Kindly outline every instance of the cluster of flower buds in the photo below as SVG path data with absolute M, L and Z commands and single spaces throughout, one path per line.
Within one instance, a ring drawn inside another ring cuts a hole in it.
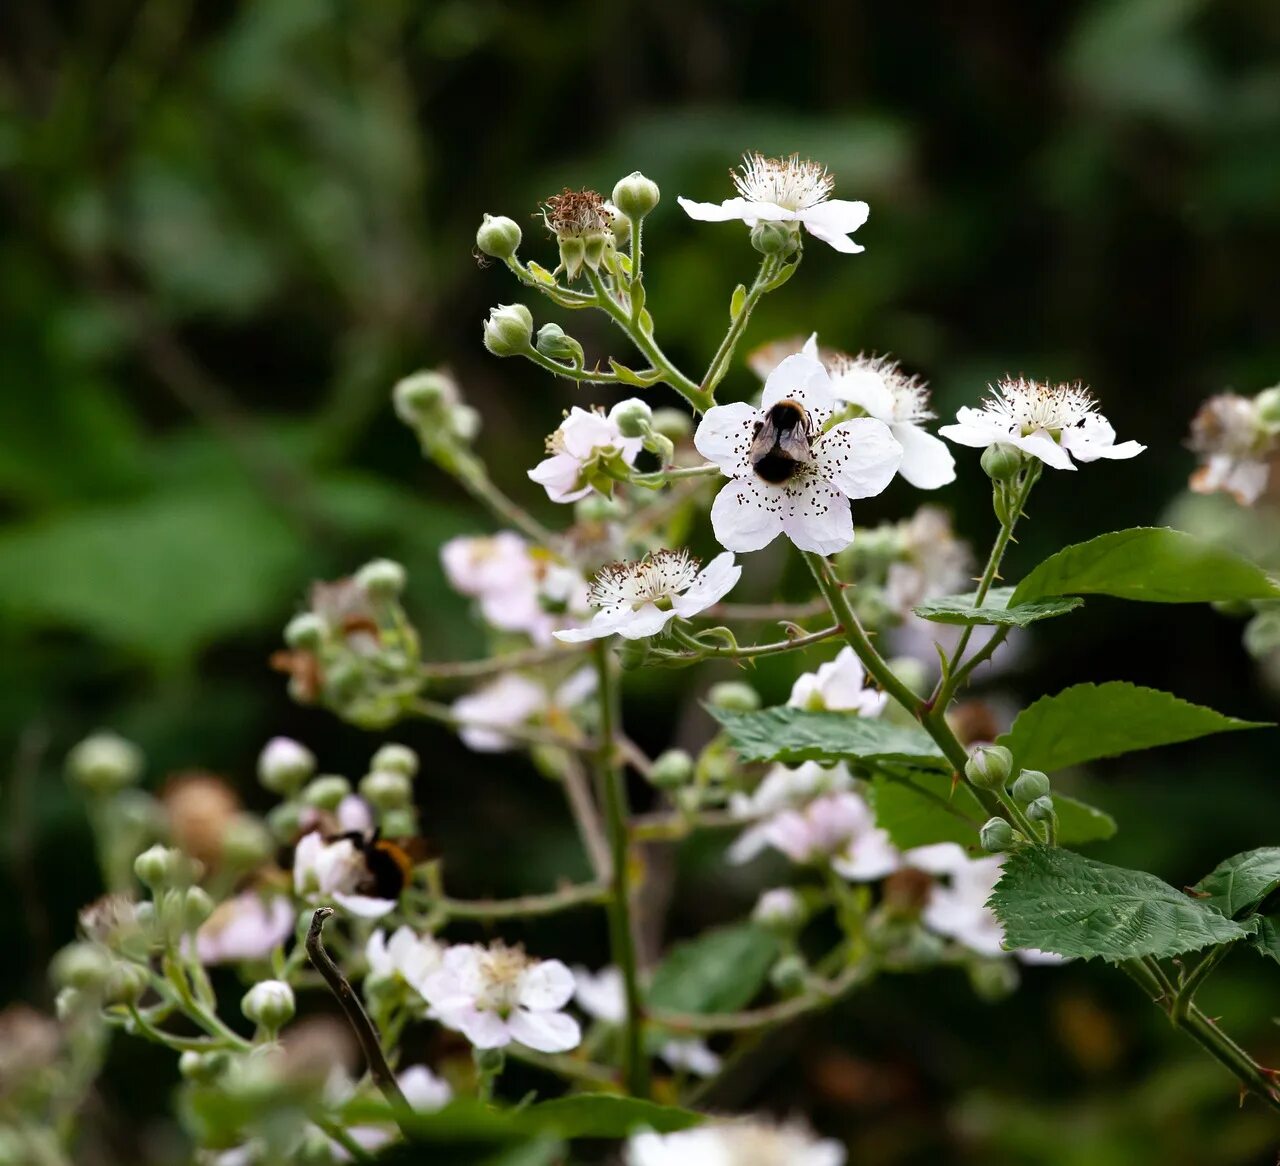
M 1006 747 L 992 744 L 981 744 L 974 748 L 965 767 L 965 774 L 971 784 L 980 789 L 991 791 L 1021 810 L 1027 823 L 1054 823 L 1055 813 L 1049 778 L 1041 770 L 1021 769 L 1015 775 L 1012 754 Z M 984 849 L 993 853 L 1011 849 L 1019 837 L 1015 828 L 1004 817 L 992 817 L 981 829 L 981 841 Z
M 471 458 L 470 447 L 480 430 L 480 414 L 463 401 L 456 381 L 443 370 L 422 370 L 398 381 L 392 392 L 393 405 L 398 418 L 417 435 L 424 453 L 448 472 L 458 472 L 460 464 Z

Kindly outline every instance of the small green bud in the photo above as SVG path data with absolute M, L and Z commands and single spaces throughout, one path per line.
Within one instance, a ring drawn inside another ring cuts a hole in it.
M 1015 447 L 1006 443 L 997 443 L 986 448 L 981 457 L 981 466 L 985 473 L 994 481 L 1008 481 L 1017 475 L 1023 463 L 1023 454 Z
M 593 493 L 575 502 L 575 517 L 578 521 L 591 523 L 612 521 L 621 518 L 625 513 L 625 509 L 618 500 L 609 498 L 597 493 Z
M 402 773 L 390 770 L 375 770 L 367 774 L 359 783 L 359 794 L 378 809 L 387 810 L 406 806 L 412 803 L 412 784 L 410 778 Z
M 134 871 L 139 880 L 154 893 L 166 889 L 179 880 L 182 873 L 180 869 L 183 865 L 182 856 L 178 850 L 157 843 L 136 857 L 134 864 Z
M 297 802 L 286 802 L 271 808 L 266 817 L 267 825 L 273 837 L 277 840 L 283 842 L 293 841 L 297 835 L 301 825 L 301 810 Z
M 374 771 L 390 771 L 400 773 L 409 778 L 413 778 L 418 772 L 420 764 L 418 754 L 411 748 L 402 744 L 388 743 L 378 749 L 371 760 L 370 769 Z
M 646 666 L 652 654 L 648 638 L 632 640 L 625 640 L 615 649 L 621 668 L 630 671 Z
M 630 438 L 642 438 L 650 431 L 653 415 L 651 407 L 644 401 L 638 398 L 629 398 L 617 404 L 610 412 L 610 419 L 614 421 L 623 437 Z
M 220 1051 L 202 1053 L 189 1049 L 180 1056 L 178 1065 L 180 1073 L 185 1079 L 207 1084 L 216 1082 L 228 1068 L 231 1060 L 226 1052 Z
M 110 977 L 114 962 L 105 949 L 89 943 L 75 942 L 64 947 L 56 953 L 50 965 L 50 978 L 57 988 L 73 988 L 85 993 L 98 993 L 105 987 Z
M 445 408 L 457 403 L 458 393 L 456 384 L 447 374 L 433 370 L 422 370 L 403 378 L 396 383 L 392 391 L 392 402 L 396 414 L 405 424 L 413 426 L 430 417 L 438 416 Z
M 495 356 L 504 357 L 522 354 L 530 350 L 533 331 L 533 320 L 529 309 L 522 304 L 499 305 L 491 310 L 483 330 L 483 338 L 486 349 Z
M 361 567 L 354 576 L 355 583 L 370 597 L 378 599 L 394 599 L 404 591 L 407 581 L 407 573 L 403 565 L 390 559 L 383 558 L 373 560 Z
M 1244 628 L 1243 643 L 1247 652 L 1256 659 L 1263 659 L 1280 648 L 1280 610 L 1270 609 L 1256 613 Z
M 571 362 L 580 366 L 583 359 L 583 347 L 577 340 L 565 333 L 561 326 L 550 321 L 538 330 L 536 348 L 539 353 L 554 360 Z
M 809 973 L 808 966 L 801 955 L 793 953 L 782 957 L 775 962 L 769 973 L 769 979 L 772 986 L 784 995 L 795 995 L 803 991 L 807 984 Z
M 478 410 L 465 404 L 456 404 L 449 409 L 448 416 L 448 425 L 455 437 L 465 443 L 472 442 L 478 435 L 481 429 L 481 416 Z
M 651 431 L 643 439 L 643 448 L 656 455 L 660 463 L 665 466 L 670 465 L 674 460 L 675 450 L 674 443 L 664 435 Z
M 136 1004 L 150 988 L 150 977 L 146 969 L 137 964 L 121 960 L 112 962 L 109 974 L 103 986 L 103 1004 Z
M 183 924 L 187 930 L 194 930 L 207 920 L 216 908 L 214 902 L 208 893 L 199 887 L 190 887 L 185 893 L 182 909 Z
M 273 1032 L 293 1018 L 296 1008 L 293 990 L 287 983 L 277 980 L 267 980 L 255 984 L 245 994 L 241 1002 L 241 1011 L 248 1020 Z
M 965 767 L 965 773 L 970 782 L 979 788 L 991 790 L 1002 790 L 1008 780 L 1012 770 L 1012 755 L 1007 748 L 997 745 L 978 745 L 973 750 Z
M 476 235 L 476 245 L 481 252 L 494 258 L 505 260 L 515 255 L 522 240 L 522 231 L 516 222 L 506 216 L 492 216 L 485 213 Z
M 86 1010 L 90 1002 L 82 991 L 72 987 L 65 987 L 58 992 L 55 998 L 55 1015 L 59 1022 L 65 1024 L 69 1023 Z
M 323 617 L 311 612 L 304 612 L 293 617 L 286 626 L 283 633 L 283 639 L 290 648 L 297 650 L 314 651 L 322 645 L 328 635 L 328 627 Z
M 1015 961 L 1005 958 L 978 959 L 968 965 L 970 983 L 975 993 L 982 999 L 989 1002 L 994 1002 L 1004 999 L 1017 989 L 1020 977 Z
M 738 681 L 726 681 L 715 684 L 707 692 L 707 702 L 716 707 L 732 711 L 747 712 L 758 710 L 761 706 L 761 698 L 758 692 L 746 683 Z
M 381 830 L 385 836 L 393 838 L 409 837 L 417 834 L 418 830 L 417 820 L 413 808 L 406 806 L 384 810 L 381 821 Z
M 1035 770 L 1023 770 L 1013 784 L 1011 788 L 1012 797 L 1021 804 L 1028 804 L 1050 793 L 1050 780 L 1043 772 Z
M 1254 400 L 1258 418 L 1261 424 L 1270 431 L 1280 426 L 1280 386 L 1274 386 L 1258 393 Z
M 676 788 L 687 784 L 692 778 L 694 771 L 694 762 L 689 753 L 681 749 L 670 749 L 657 756 L 647 779 L 654 785 L 660 788 Z
M 136 783 L 141 776 L 144 763 L 142 752 L 136 745 L 111 732 L 99 732 L 83 740 L 72 749 L 67 758 L 67 771 L 72 780 L 86 790 L 98 794 L 111 794 Z
M 1000 853 L 1008 850 L 1012 847 L 1014 839 L 1014 833 L 1011 826 L 1004 818 L 992 817 L 982 827 L 980 831 L 980 843 L 984 850 L 990 853 Z
M 687 413 L 675 408 L 665 407 L 653 411 L 651 424 L 654 431 L 666 437 L 674 443 L 690 436 L 693 430 L 692 419 Z
M 752 228 L 750 238 L 753 247 L 763 255 L 785 258 L 795 251 L 799 242 L 797 233 L 791 224 L 782 222 L 761 221 Z
M 641 219 L 650 214 L 658 204 L 660 197 L 660 191 L 657 184 L 637 170 L 616 182 L 612 194 L 612 203 L 625 215 L 635 219 Z
M 330 811 L 336 810 L 340 802 L 352 792 L 351 782 L 341 775 L 321 775 L 313 780 L 302 790 L 301 797 L 304 803 L 319 809 Z
M 889 665 L 891 672 L 910 689 L 915 692 L 928 691 L 928 673 L 923 663 L 914 657 L 900 656 L 890 660 Z
M 484 1075 L 491 1076 L 501 1072 L 505 1065 L 505 1052 L 500 1048 L 473 1049 L 474 1062 L 478 1071 Z
M 262 786 L 273 793 L 291 795 L 315 772 L 316 762 L 314 754 L 306 747 L 293 739 L 282 737 L 276 737 L 270 740 L 259 755 L 257 766 L 258 777 Z
M 251 814 L 241 813 L 231 818 L 223 832 L 221 856 L 223 861 L 230 869 L 242 871 L 259 865 L 271 856 L 273 846 L 270 833 L 259 819 Z
M 1050 821 L 1054 815 L 1054 804 L 1051 796 L 1042 796 L 1035 799 L 1028 804 L 1025 811 L 1028 818 L 1033 821 Z

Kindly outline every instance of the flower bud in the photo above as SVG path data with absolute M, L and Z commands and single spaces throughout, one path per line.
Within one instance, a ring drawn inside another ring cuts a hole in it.
M 283 633 L 283 638 L 288 647 L 297 650 L 314 651 L 322 645 L 328 633 L 328 626 L 322 617 L 312 612 L 304 612 L 293 617 L 286 626 Z
M 990 853 L 1000 853 L 1008 850 L 1013 846 L 1014 836 L 1012 826 L 1002 817 L 992 817 L 982 827 L 980 831 L 980 843 L 984 850 Z
M 134 871 L 139 880 L 154 893 L 166 889 L 182 877 L 184 865 L 180 852 L 175 849 L 156 844 L 137 856 L 134 863 Z
M 485 213 L 476 235 L 476 245 L 481 252 L 494 258 L 504 260 L 514 256 L 522 240 L 522 231 L 516 222 L 506 216 L 492 216 Z
M 83 992 L 75 988 L 67 987 L 60 990 L 56 995 L 54 1009 L 55 1015 L 60 1023 L 69 1024 L 87 1009 L 90 1003 Z
M 481 429 L 481 416 L 478 410 L 465 404 L 457 404 L 451 407 L 447 415 L 449 428 L 454 436 L 461 442 L 466 443 L 472 442 L 478 435 Z
M 386 810 L 382 815 L 381 824 L 381 832 L 386 836 L 392 838 L 406 838 L 417 834 L 418 830 L 417 820 L 413 809 L 407 805 Z
M 286 802 L 271 808 L 266 817 L 266 822 L 273 838 L 281 842 L 292 842 L 297 836 L 301 826 L 301 810 L 297 802 Z
M 405 424 L 413 426 L 428 418 L 437 416 L 446 408 L 456 403 L 458 396 L 456 384 L 447 374 L 433 370 L 422 370 L 403 378 L 396 383 L 392 391 L 393 407 L 397 415 Z
M 501 1048 L 475 1048 L 473 1052 L 474 1062 L 478 1071 L 482 1074 L 490 1076 L 501 1072 L 505 1065 L 505 1051 Z
M 761 221 L 752 228 L 750 238 L 753 247 L 763 255 L 784 258 L 797 249 L 798 237 L 792 225 L 784 222 Z
M 55 955 L 50 965 L 50 978 L 57 988 L 73 988 L 82 992 L 97 993 L 105 986 L 110 976 L 114 961 L 104 949 L 94 944 L 75 942 L 60 949 Z
M 322 775 L 312 780 L 302 791 L 301 796 L 303 803 L 322 810 L 332 811 L 336 810 L 340 802 L 352 792 L 351 784 L 347 778 L 339 775 Z
M 967 966 L 971 987 L 978 996 L 985 1001 L 994 1002 L 1004 999 L 1017 989 L 1020 977 L 1015 961 L 1005 958 L 975 960 Z
M 654 431 L 666 437 L 674 443 L 690 436 L 693 430 L 692 419 L 688 414 L 676 408 L 664 407 L 653 411 L 651 425 Z
M 570 361 L 576 365 L 581 365 L 583 358 L 583 347 L 577 340 L 565 333 L 561 326 L 553 322 L 549 322 L 538 329 L 536 347 L 537 351 L 548 358 L 561 361 Z
M 404 807 L 412 803 L 412 786 L 410 778 L 402 773 L 390 770 L 374 770 L 365 776 L 359 783 L 359 793 L 367 801 L 379 809 L 384 810 Z
M 806 912 L 805 905 L 799 894 L 792 889 L 783 887 L 766 890 L 760 896 L 752 912 L 752 921 L 770 929 L 786 932 L 792 931 L 805 920 Z
M 533 331 L 533 320 L 529 309 L 522 304 L 510 304 L 493 308 L 484 326 L 483 338 L 486 349 L 495 356 L 504 357 L 522 354 L 530 350 Z
M 638 669 L 647 665 L 652 654 L 648 638 L 632 640 L 623 640 L 616 649 L 616 654 L 622 669 L 628 671 Z
M 591 523 L 612 521 L 623 517 L 625 509 L 617 499 L 608 498 L 598 493 L 592 493 L 574 503 L 575 517 L 578 521 Z
M 141 776 L 144 762 L 141 750 L 134 744 L 111 732 L 101 732 L 84 739 L 71 750 L 67 758 L 67 771 L 72 780 L 86 790 L 98 794 L 111 794 L 136 783 Z
M 622 214 L 634 219 L 642 219 L 653 211 L 660 199 L 660 191 L 658 185 L 637 170 L 616 182 L 612 195 L 612 202 Z
M 407 573 L 402 564 L 392 560 L 383 558 L 373 560 L 361 567 L 354 576 L 355 584 L 373 599 L 394 599 L 404 591 L 407 581 Z
M 923 663 L 914 657 L 898 656 L 888 661 L 890 671 L 912 691 L 928 691 L 929 675 Z
M 676 788 L 687 784 L 692 778 L 694 771 L 694 762 L 689 753 L 681 749 L 668 749 L 654 760 L 648 779 L 652 784 L 660 788 Z
M 374 771 L 390 771 L 400 773 L 409 778 L 413 778 L 418 772 L 420 764 L 418 754 L 408 746 L 395 743 L 389 743 L 380 747 L 375 753 L 370 764 L 370 769 Z
M 273 846 L 270 832 L 259 819 L 249 813 L 241 813 L 230 819 L 223 834 L 221 856 L 226 866 L 233 870 L 241 871 L 258 866 L 271 856 Z
M 277 980 L 266 980 L 253 985 L 241 1000 L 241 1011 L 247 1019 L 273 1032 L 293 1018 L 296 1008 L 293 990 L 287 983 Z
M 1020 450 L 1006 443 L 998 443 L 987 447 L 981 456 L 981 466 L 985 473 L 994 481 L 1008 481 L 1017 475 L 1023 463 L 1023 456 Z
M 110 971 L 104 984 L 102 999 L 104 1004 L 136 1004 L 150 988 L 150 977 L 146 969 L 137 964 L 121 960 L 111 963 Z
M 1023 770 L 1013 784 L 1011 788 L 1011 793 L 1015 800 L 1022 804 L 1028 804 L 1050 793 L 1050 780 L 1043 772 L 1035 770 Z
M 772 986 L 784 995 L 796 995 L 805 989 L 809 974 L 808 966 L 801 955 L 793 953 L 782 957 L 775 962 L 769 973 L 769 979 Z
M 757 710 L 761 707 L 761 697 L 750 685 L 739 681 L 725 681 L 713 685 L 707 692 L 707 702 L 715 707 L 738 712 L 749 712 Z
M 180 1073 L 185 1079 L 207 1084 L 216 1082 L 226 1070 L 230 1062 L 228 1054 L 222 1051 L 202 1052 L 188 1050 L 180 1056 L 178 1065 Z
M 1274 386 L 1261 392 L 1253 399 L 1259 422 L 1269 430 L 1273 430 L 1280 426 L 1280 386 Z
M 628 438 L 642 438 L 650 431 L 653 414 L 649 404 L 638 398 L 630 398 L 621 402 L 611 410 L 610 417 L 617 425 L 622 436 Z
M 316 764 L 315 756 L 307 747 L 292 739 L 281 736 L 270 739 L 258 757 L 257 772 L 260 783 L 269 791 L 280 794 L 292 794 L 314 773 Z
M 211 916 L 215 908 L 215 904 L 209 894 L 200 887 L 189 887 L 185 893 L 182 906 L 182 921 L 186 930 L 195 930 Z
M 1050 821 L 1054 816 L 1054 806 L 1052 797 L 1047 795 L 1036 798 L 1028 804 L 1025 811 L 1028 818 L 1032 821 Z
M 965 767 L 965 774 L 971 783 L 979 788 L 991 790 L 1002 790 L 1007 782 L 1012 770 L 1012 754 L 1004 746 L 983 744 L 974 748 Z

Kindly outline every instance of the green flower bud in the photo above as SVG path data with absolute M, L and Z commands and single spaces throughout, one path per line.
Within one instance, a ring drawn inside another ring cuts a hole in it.
M 276 737 L 270 740 L 259 755 L 257 767 L 258 778 L 263 787 L 274 793 L 288 795 L 294 793 L 315 771 L 316 759 L 310 750 L 295 740 L 284 737 Z
M 353 791 L 348 778 L 338 775 L 321 775 L 313 780 L 302 790 L 301 797 L 304 803 L 319 809 L 330 811 L 336 810 L 340 802 Z
M 225 1051 L 203 1052 L 188 1050 L 179 1057 L 179 1072 L 185 1079 L 207 1084 L 216 1082 L 228 1068 L 231 1060 Z
M 241 1000 L 241 1011 L 248 1020 L 270 1031 L 274 1032 L 293 1018 L 296 1008 L 294 993 L 287 983 L 277 980 L 266 980 L 253 985 Z
M 1028 818 L 1033 821 L 1050 821 L 1054 815 L 1054 806 L 1052 796 L 1042 796 L 1035 799 L 1028 804 L 1025 811 Z
M 1012 770 L 1012 755 L 1007 748 L 997 745 L 978 745 L 973 750 L 965 767 L 965 773 L 970 782 L 979 788 L 991 790 L 1002 790 L 1007 782 Z
M 637 170 L 616 182 L 612 195 L 612 203 L 625 215 L 635 219 L 643 219 L 657 206 L 660 198 L 660 191 L 658 185 Z
M 967 966 L 971 985 L 975 993 L 985 1001 L 994 1002 L 1004 999 L 1017 989 L 1020 977 L 1016 964 L 1013 960 L 1005 958 L 975 960 Z
M 1263 659 L 1280 648 L 1280 610 L 1271 609 L 1258 612 L 1245 627 L 1243 635 L 1243 643 L 1247 652 L 1256 659 Z
M 1015 447 L 1006 443 L 997 443 L 986 448 L 981 457 L 981 466 L 985 473 L 994 481 L 1008 481 L 1017 475 L 1023 463 L 1023 454 Z
M 625 513 L 625 509 L 618 501 L 593 492 L 575 503 L 575 518 L 579 521 L 591 523 L 611 521 L 622 517 Z
M 795 251 L 799 242 L 798 235 L 793 224 L 782 222 L 760 221 L 752 228 L 750 238 L 753 247 L 763 255 L 785 258 Z
M 81 992 L 97 994 L 105 987 L 110 977 L 114 962 L 105 949 L 93 944 L 75 942 L 64 947 L 56 953 L 50 965 L 50 977 L 56 988 L 75 988 Z
M 84 1012 L 93 1006 L 91 1002 L 82 991 L 71 987 L 67 987 L 60 990 L 55 997 L 55 1015 L 59 1022 L 66 1024 L 71 1022 Z
M 390 770 L 375 770 L 367 774 L 359 783 L 359 794 L 378 809 L 385 810 L 404 807 L 412 803 L 412 784 L 410 778 L 401 773 Z
M 416 835 L 418 831 L 418 826 L 416 816 L 412 808 L 406 806 L 386 810 L 382 815 L 381 824 L 382 833 L 386 836 L 392 838 L 401 838 Z
M 611 240 L 610 235 L 603 232 L 598 232 L 584 235 L 582 239 L 583 253 L 583 261 L 593 271 L 597 270 L 603 261 Z
M 1280 427 L 1280 386 L 1274 386 L 1260 392 L 1254 399 L 1259 421 L 1268 431 Z
M 522 304 L 499 305 L 492 309 L 484 326 L 483 338 L 486 349 L 495 356 L 504 357 L 526 353 L 530 349 L 533 331 L 533 320 L 529 309 Z
M 223 833 L 221 858 L 230 869 L 242 871 L 259 865 L 270 857 L 273 849 L 271 834 L 263 823 L 251 814 L 243 813 L 234 816 L 228 823 Z
M 207 920 L 215 909 L 215 904 L 209 894 L 200 887 L 190 887 L 185 893 L 182 908 L 183 923 L 186 930 L 194 930 Z
M 369 596 L 376 599 L 394 599 L 404 591 L 407 581 L 406 569 L 399 563 L 389 559 L 382 558 L 373 560 L 361 567 L 354 576 L 355 583 Z
M 769 979 L 772 986 L 781 993 L 789 996 L 798 994 L 804 990 L 807 984 L 809 973 L 808 966 L 801 955 L 793 953 L 782 957 L 775 962 L 769 973 Z
M 928 691 L 928 673 L 923 663 L 913 657 L 900 656 L 889 660 L 889 667 L 893 674 L 913 691 Z
M 621 402 L 611 410 L 610 417 L 616 424 L 623 437 L 632 438 L 644 437 L 650 430 L 653 414 L 649 404 L 638 398 L 630 398 Z
M 492 216 L 485 213 L 476 235 L 476 245 L 481 252 L 494 258 L 505 260 L 515 255 L 522 240 L 522 232 L 517 223 L 511 219 L 504 216 Z
M 982 827 L 980 831 L 980 843 L 984 850 L 990 853 L 1000 853 L 1008 850 L 1012 847 L 1014 840 L 1014 833 L 1012 827 L 1004 818 L 992 817 Z
M 502 1048 L 490 1048 L 486 1049 L 476 1048 L 473 1052 L 474 1062 L 478 1071 L 484 1075 L 494 1075 L 501 1072 L 505 1065 L 505 1054 Z
M 478 436 L 482 425 L 480 413 L 476 409 L 464 404 L 458 404 L 451 407 L 447 415 L 449 428 L 454 436 L 462 442 L 467 443 L 471 442 Z
M 617 647 L 616 652 L 620 665 L 625 670 L 635 670 L 647 665 L 652 654 L 648 638 L 633 640 L 625 640 Z
M 136 783 L 141 778 L 144 762 L 141 750 L 134 744 L 111 732 L 99 732 L 83 740 L 70 751 L 66 764 L 70 779 L 85 789 L 96 794 L 111 794 Z
M 663 407 L 653 411 L 651 424 L 654 431 L 666 437 L 674 443 L 690 436 L 693 430 L 692 419 L 687 413 L 675 408 Z
M 758 710 L 761 706 L 761 697 L 750 685 L 739 681 L 727 681 L 714 684 L 707 693 L 707 700 L 712 706 L 732 711 L 747 712 Z
M 301 809 L 296 802 L 287 802 L 272 808 L 266 816 L 267 825 L 273 837 L 280 842 L 290 842 L 296 837 L 301 825 Z
M 398 417 L 407 425 L 414 426 L 429 418 L 439 416 L 443 410 L 457 402 L 458 392 L 455 382 L 447 374 L 433 370 L 421 370 L 399 380 L 392 389 L 393 407 Z
M 657 756 L 647 779 L 654 785 L 660 788 L 675 788 L 685 785 L 691 780 L 694 772 L 694 762 L 690 754 L 681 749 L 670 749 Z
M 390 771 L 400 773 L 409 778 L 413 778 L 418 773 L 420 762 L 417 752 L 403 744 L 389 743 L 380 747 L 373 756 L 370 766 L 372 771 Z
M 283 639 L 290 648 L 297 650 L 314 651 L 322 645 L 328 635 L 328 627 L 324 619 L 315 613 L 305 612 L 294 616 L 286 626 L 283 633 Z
M 183 877 L 183 857 L 178 850 L 157 843 L 136 857 L 134 864 L 134 871 L 139 880 L 154 893 L 168 888 Z
M 135 963 L 118 960 L 112 963 L 110 972 L 103 986 L 103 1004 L 136 1004 L 150 988 L 150 977 L 146 969 Z
M 583 359 L 583 347 L 577 340 L 565 333 L 561 326 L 550 321 L 538 330 L 536 348 L 539 353 L 554 360 L 571 362 L 580 366 Z
M 675 450 L 674 443 L 668 438 L 661 434 L 651 431 L 644 437 L 643 444 L 644 449 L 656 455 L 662 465 L 670 465 L 674 460 Z
M 1028 804 L 1050 793 L 1050 780 L 1043 772 L 1035 770 L 1023 770 L 1012 785 L 1011 792 L 1015 800 L 1022 804 Z

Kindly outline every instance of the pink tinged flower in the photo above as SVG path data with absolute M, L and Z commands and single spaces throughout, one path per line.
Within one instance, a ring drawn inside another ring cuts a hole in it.
M 1275 446 L 1274 438 L 1263 425 L 1256 400 L 1233 394 L 1220 394 L 1209 399 L 1201 407 L 1192 422 L 1190 446 L 1199 455 L 1202 464 L 1190 475 L 1190 489 L 1198 493 L 1228 492 L 1242 505 L 1251 506 L 1266 489 L 1270 473 L 1270 458 Z
M 355 916 L 376 919 L 394 910 L 397 901 L 375 897 L 360 892 L 368 877 L 368 869 L 363 857 L 349 838 L 326 842 L 317 830 L 304 835 L 295 848 L 293 873 L 295 894 L 309 902 L 334 902 Z
M 426 1066 L 416 1065 L 397 1073 L 396 1079 L 410 1108 L 419 1113 L 433 1112 L 443 1108 L 452 1100 L 453 1093 L 448 1083 L 434 1074 Z M 394 1126 L 359 1125 L 348 1128 L 347 1133 L 361 1148 L 371 1153 L 397 1140 L 399 1135 Z M 348 1150 L 332 1142 L 329 1148 L 333 1160 L 343 1162 L 352 1160 Z
M 616 634 L 628 639 L 639 639 L 661 632 L 673 617 L 692 618 L 721 600 L 739 580 L 742 568 L 735 564 L 732 552 L 721 553 L 701 572 L 699 560 L 683 549 L 657 551 L 638 561 L 613 563 L 599 571 L 589 591 L 589 604 L 599 609 L 586 627 L 555 632 L 555 638 L 567 642 L 580 642 Z
M 865 671 L 851 647 L 844 647 L 833 660 L 819 666 L 815 673 L 807 673 L 796 679 L 787 703 L 791 706 L 814 711 L 828 710 L 853 712 L 866 717 L 878 716 L 884 709 L 887 698 L 885 694 L 867 685 Z
M 267 959 L 275 949 L 293 934 L 295 922 L 294 908 L 288 899 L 281 895 L 262 896 L 254 892 L 245 892 L 223 902 L 195 933 L 195 953 L 200 962 L 207 965 L 222 963 Z
M 709 1123 L 694 1129 L 668 1134 L 644 1133 L 633 1136 L 628 1143 L 626 1166 L 844 1166 L 847 1158 L 845 1148 L 834 1140 L 818 1138 L 803 1125 L 792 1123 L 780 1125 L 752 1119 L 719 1123 Z
M 982 449 L 995 444 L 1008 444 L 1056 469 L 1075 470 L 1074 461 L 1089 462 L 1102 458 L 1127 460 L 1147 448 L 1134 440 L 1116 444 L 1114 428 L 1096 410 L 1096 404 L 1087 389 L 1077 384 L 1050 385 L 1019 378 L 999 381 L 980 409 L 961 407 L 957 413 L 957 423 L 940 428 L 940 435 L 958 444 Z
M 400 980 L 420 991 L 424 979 L 441 966 L 445 949 L 443 945 L 429 935 L 419 935 L 406 926 L 401 926 L 388 938 L 382 928 L 373 932 L 366 944 L 365 952 L 370 977 L 385 980 Z
M 772 818 L 785 811 L 804 806 L 824 794 L 851 789 L 854 781 L 846 766 L 841 763 L 827 769 L 815 762 L 806 762 L 795 768 L 775 764 L 751 794 L 733 793 L 728 807 L 733 818 L 754 823 L 731 846 L 727 856 L 730 863 L 738 865 L 752 860 L 769 846 L 768 827 Z
M 865 202 L 830 199 L 834 181 L 824 165 L 791 155 L 787 158 L 768 158 L 756 152 L 745 155 L 738 174 L 732 176 L 739 195 L 718 204 L 692 201 L 681 196 L 676 200 L 692 219 L 715 222 L 737 220 L 751 227 L 760 222 L 799 222 L 812 235 L 844 253 L 857 253 L 865 249 L 847 237 L 866 222 L 870 210 Z
M 822 432 L 836 405 L 827 371 L 817 359 L 802 353 L 784 359 L 768 376 L 758 409 L 740 402 L 709 409 L 694 436 L 697 450 L 731 479 L 717 495 L 710 514 L 717 541 L 733 552 L 760 550 L 783 533 L 800 549 L 827 555 L 847 547 L 854 537 L 849 501 L 882 493 L 898 470 L 903 450 L 884 423 L 868 417 L 847 421 Z M 775 405 L 784 400 L 797 403 L 803 410 L 809 461 L 797 461 L 784 481 L 771 481 L 761 477 L 752 461 L 752 446 Z
M 542 683 L 516 673 L 506 673 L 474 692 L 455 701 L 452 707 L 460 738 L 474 752 L 500 752 L 516 748 L 519 743 L 505 730 L 519 728 L 534 719 L 559 711 L 567 714 L 593 695 L 597 683 L 595 671 L 589 667 L 576 671 L 550 693 Z
M 497 943 L 487 948 L 476 944 L 453 947 L 445 951 L 440 968 L 424 978 L 420 991 L 443 1024 L 464 1034 L 476 1048 L 500 1048 L 514 1042 L 543 1053 L 566 1052 L 581 1043 L 579 1023 L 562 1011 L 575 992 L 574 974 L 559 960 L 535 961 L 519 950 Z
M 595 973 L 584 967 L 575 967 L 572 973 L 575 981 L 574 998 L 579 1007 L 591 1017 L 611 1025 L 621 1024 L 625 1018 L 626 1011 L 624 982 L 621 970 L 617 966 L 610 965 Z
M 830 860 L 839 874 L 852 880 L 872 880 L 888 874 L 900 865 L 898 853 L 890 844 L 886 833 L 876 827 L 870 808 L 862 797 L 850 791 L 821 796 L 799 810 L 784 810 L 766 822 L 764 837 L 767 843 L 798 863 L 814 863 Z
M 593 487 L 585 479 L 584 469 L 597 457 L 617 456 L 628 466 L 633 465 L 643 445 L 642 438 L 624 438 L 615 419 L 620 409 L 632 406 L 633 400 L 619 402 L 607 415 L 600 412 L 573 407 L 563 423 L 547 440 L 548 457 L 527 473 L 529 478 L 543 486 L 552 501 L 566 503 L 575 501 L 588 495 Z

